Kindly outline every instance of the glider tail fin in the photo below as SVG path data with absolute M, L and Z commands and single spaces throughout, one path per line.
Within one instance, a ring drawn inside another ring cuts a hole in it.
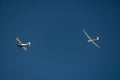
M 98 37 L 95 39 L 92 40 L 95 41 L 99 40 L 99 37 Z
M 97 37 L 97 40 L 99 40 L 99 37 Z
M 31 42 L 27 42 L 28 46 L 31 47 Z

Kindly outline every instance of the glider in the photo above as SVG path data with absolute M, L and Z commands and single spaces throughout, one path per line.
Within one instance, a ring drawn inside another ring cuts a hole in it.
M 20 39 L 17 37 L 16 38 L 17 43 L 18 42 L 17 46 L 23 48 L 24 51 L 27 51 L 27 48 L 25 47 L 29 46 L 30 47 L 31 46 L 31 42 L 27 42 L 26 44 L 22 43 Z
M 87 41 L 93 43 L 96 47 L 101 48 L 100 46 L 95 43 L 95 41 L 99 40 L 99 37 L 95 38 L 97 39 L 92 39 L 87 33 L 83 28 L 83 31 L 86 36 L 89 40 Z

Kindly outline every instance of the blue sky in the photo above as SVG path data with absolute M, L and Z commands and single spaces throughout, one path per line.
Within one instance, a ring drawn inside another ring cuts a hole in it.
M 120 38 L 119 36 L 120 32 L 119 28 L 120 24 L 120 2 L 117 0 L 97 0 L 99 1 L 76 0 L 64 1 L 66 0 L 55 1 L 43 0 L 45 1 L 38 0 L 40 1 L 24 0 L 17 1 L 15 0 L 9 1 L 1 0 L 0 3 L 0 34 L 1 38 L 0 41 L 1 46 L 0 47 L 0 80 L 120 80 L 120 68 L 119 70 L 120 64 L 120 60 L 119 56 L 120 50 L 119 46 L 120 42 Z M 24 52 L 22 49 L 18 49 L 17 44 L 15 40 L 16 37 L 19 37 L 25 44 L 28 40 L 32 43 L 32 47 L 28 48 L 28 52 Z M 83 27 L 92 38 L 96 38 L 96 36 L 100 36 L 100 40 L 95 43 L 99 44 L 102 48 L 100 49 L 96 48 L 93 44 L 88 43 L 86 37 L 82 31 Z

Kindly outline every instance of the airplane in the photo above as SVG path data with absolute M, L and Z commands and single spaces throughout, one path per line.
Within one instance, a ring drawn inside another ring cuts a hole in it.
M 99 40 L 99 37 L 95 38 L 97 39 L 92 39 L 87 33 L 83 28 L 83 31 L 86 36 L 89 40 L 87 41 L 93 43 L 96 47 L 101 48 L 100 46 L 95 43 L 95 41 Z
M 24 51 L 27 51 L 27 48 L 25 47 L 29 46 L 30 47 L 31 46 L 31 42 L 27 42 L 26 44 L 22 43 L 20 39 L 17 37 L 16 38 L 17 43 L 18 42 L 17 46 L 23 48 Z

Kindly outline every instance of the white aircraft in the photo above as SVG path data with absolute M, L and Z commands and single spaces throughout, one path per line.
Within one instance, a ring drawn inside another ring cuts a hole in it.
M 31 42 L 27 42 L 26 44 L 23 44 L 20 39 L 16 37 L 16 41 L 18 42 L 17 46 L 23 48 L 24 51 L 27 51 L 27 48 L 25 47 L 29 46 L 30 47 L 31 46 Z
M 86 35 L 89 40 L 87 41 L 93 43 L 96 47 L 101 48 L 100 46 L 95 43 L 95 41 L 99 40 L 99 37 L 98 37 L 95 39 L 91 39 L 89 35 L 88 35 L 84 29 L 83 30 L 84 34 Z

